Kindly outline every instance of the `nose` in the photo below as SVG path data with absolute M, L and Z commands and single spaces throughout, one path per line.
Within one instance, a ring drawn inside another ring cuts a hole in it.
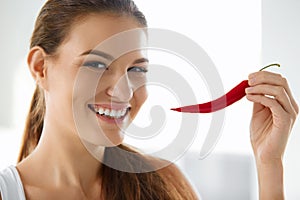
M 130 82 L 126 73 L 121 75 L 115 74 L 111 74 L 110 84 L 108 86 L 106 90 L 106 94 L 112 98 L 112 101 L 123 102 L 128 102 L 133 96 L 133 89 L 131 86 Z

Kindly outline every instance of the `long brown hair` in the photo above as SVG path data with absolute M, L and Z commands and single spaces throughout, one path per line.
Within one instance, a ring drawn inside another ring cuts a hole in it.
M 66 37 L 69 32 L 72 25 L 76 20 L 92 13 L 100 13 L 104 12 L 119 16 L 124 15 L 135 18 L 142 27 L 147 27 L 147 22 L 142 12 L 140 12 L 132 0 L 48 0 L 42 8 L 37 18 L 34 31 L 31 39 L 31 43 L 30 47 L 38 46 L 44 49 L 47 54 L 51 55 L 55 54 L 56 50 Z M 183 190 L 185 188 L 176 188 L 165 179 L 163 173 L 154 170 L 146 173 L 130 173 L 117 170 L 103 164 L 99 173 L 102 180 L 102 196 L 98 199 L 121 200 L 136 200 L 181 199 L 190 199 L 188 192 Z M 38 143 L 42 133 L 45 111 L 45 101 L 42 89 L 37 86 L 34 93 L 31 103 L 30 108 L 25 127 L 24 136 L 18 160 L 20 162 L 25 158 L 34 150 Z M 104 159 L 117 160 L 125 165 L 129 167 L 134 167 L 132 163 L 141 163 L 147 167 L 151 167 L 151 163 L 146 157 L 139 154 L 130 158 L 120 154 L 119 149 L 131 152 L 136 152 L 125 145 L 119 145 L 118 148 L 106 148 L 105 152 Z

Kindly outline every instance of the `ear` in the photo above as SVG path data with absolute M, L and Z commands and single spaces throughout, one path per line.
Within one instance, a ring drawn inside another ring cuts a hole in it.
M 47 69 L 45 63 L 46 63 L 45 60 L 47 55 L 44 50 L 44 49 L 38 46 L 36 46 L 32 48 L 29 53 L 27 59 L 28 66 L 32 76 L 35 80 L 36 82 L 41 88 L 46 89 L 47 87 L 46 81 L 47 79 Z

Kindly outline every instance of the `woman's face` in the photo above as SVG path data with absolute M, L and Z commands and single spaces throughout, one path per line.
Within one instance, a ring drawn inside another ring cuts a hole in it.
M 76 23 L 73 26 L 64 42 L 60 46 L 54 56 L 50 58 L 47 64 L 47 68 L 48 86 L 45 94 L 46 98 L 47 117 L 54 121 L 57 129 L 65 133 L 78 133 L 81 139 L 91 144 L 103 146 L 112 146 L 120 144 L 123 139 L 123 130 L 126 129 L 137 114 L 147 97 L 147 92 L 145 86 L 147 66 L 148 62 L 145 53 L 141 50 L 136 50 L 117 57 L 112 52 L 116 51 L 127 43 L 129 40 L 119 44 L 114 40 L 110 45 L 108 41 L 109 51 L 100 47 L 102 42 L 114 35 L 131 29 L 140 28 L 139 24 L 133 18 L 127 17 L 118 17 L 101 14 L 93 14 Z M 144 32 L 139 32 L 138 37 L 134 36 L 134 41 L 139 45 L 145 37 Z

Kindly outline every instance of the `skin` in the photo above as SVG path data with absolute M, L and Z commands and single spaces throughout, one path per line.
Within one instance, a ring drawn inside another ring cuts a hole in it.
M 250 133 L 251 141 L 256 161 L 257 171 L 258 169 L 259 191 L 259 196 L 261 200 L 273 199 L 278 200 L 284 199 L 283 166 L 282 161 L 289 135 L 299 112 L 299 108 L 294 98 L 293 97 L 286 78 L 282 77 L 281 75 L 265 71 L 261 71 L 249 75 L 249 84 L 251 87 L 246 89 L 246 96 L 248 100 L 254 102 L 252 120 L 251 119 Z M 264 96 L 267 95 L 274 97 L 274 98 Z
M 101 163 L 90 154 L 82 144 L 77 134 L 73 116 L 72 101 L 79 96 L 72 97 L 73 88 L 77 73 L 84 63 L 88 56 L 80 56 L 83 52 L 92 49 L 104 40 L 117 33 L 127 30 L 140 27 L 135 20 L 127 17 L 116 17 L 101 15 L 91 15 L 74 26 L 67 38 L 59 48 L 54 56 L 48 57 L 43 50 L 39 47 L 32 48 L 28 57 L 28 61 L 30 70 L 37 83 L 44 89 L 46 104 L 46 112 L 44 129 L 39 144 L 34 152 L 26 159 L 17 165 L 24 186 L 27 199 L 95 199 L 99 198 L 101 188 L 98 173 Z M 134 118 L 147 97 L 146 87 L 142 87 L 134 91 L 128 86 L 121 88 L 122 92 L 115 92 L 114 88 L 118 82 L 127 73 L 129 68 L 133 66 L 134 61 L 145 56 L 140 52 L 133 52 L 118 59 L 111 64 L 108 69 L 103 72 L 101 83 L 97 88 L 94 99 L 98 103 L 102 103 L 129 104 L 131 108 L 130 112 L 123 124 L 109 124 L 99 120 L 98 121 L 107 137 L 116 145 L 121 143 L 123 139 L 120 128 L 126 128 Z M 134 66 L 146 67 L 147 62 L 135 64 Z M 92 97 L 88 96 L 82 102 L 84 105 Z M 32 176 L 33 170 L 36 175 Z
M 39 144 L 33 152 L 17 166 L 25 191 L 26 199 L 32 200 L 39 199 L 99 199 L 101 192 L 101 178 L 98 173 L 101 163 L 92 153 L 87 150 L 82 141 L 89 142 L 103 138 L 98 145 L 111 146 L 120 144 L 123 140 L 122 132 L 134 119 L 147 97 L 147 91 L 141 82 L 145 81 L 141 72 L 132 72 L 132 67 L 147 68 L 147 61 L 141 62 L 145 57 L 144 53 L 140 51 L 131 52 L 115 60 L 109 65 L 108 70 L 98 70 L 84 63 L 91 60 L 100 60 L 93 55 L 82 56 L 83 52 L 94 48 L 103 41 L 113 35 L 131 29 L 138 28 L 139 24 L 134 19 L 126 17 L 117 17 L 101 14 L 93 14 L 74 25 L 68 36 L 58 49 L 54 56 L 49 57 L 40 47 L 35 47 L 30 50 L 28 58 L 28 63 L 30 71 L 35 80 L 44 91 L 46 103 L 46 112 L 43 132 Z M 98 103 L 128 104 L 131 108 L 128 115 L 121 124 L 107 123 L 96 118 L 86 105 L 91 102 Z M 148 158 L 157 165 L 168 166 L 158 172 L 164 174 L 168 174 L 167 181 L 172 183 L 173 187 L 183 190 L 189 190 L 193 193 L 191 185 L 174 164 L 153 158 Z M 82 135 L 77 133 L 73 115 L 72 103 L 80 102 L 84 110 L 80 114 L 80 120 L 91 116 L 90 122 L 97 120 L 97 128 L 90 131 L 95 134 L 91 140 L 90 135 Z M 91 77 L 85 78 L 86 75 L 99 75 L 101 71 L 101 79 L 92 98 L 90 95 L 84 95 L 90 86 L 88 81 Z M 73 93 L 77 73 L 82 69 L 84 70 L 81 87 L 88 86 L 81 90 L 80 88 Z M 103 135 L 97 135 L 100 127 Z M 101 155 L 98 148 L 97 153 Z
M 30 156 L 17 165 L 25 189 L 26 199 L 97 199 L 101 192 L 100 179 L 97 173 L 102 164 L 88 152 L 81 142 L 77 134 L 72 113 L 72 94 L 75 78 L 80 67 L 78 63 L 82 63 L 82 58 L 77 57 L 83 52 L 94 47 L 102 41 L 112 35 L 133 28 L 137 28 L 138 24 L 132 19 L 123 17 L 119 18 L 103 15 L 90 15 L 84 20 L 74 26 L 67 38 L 59 48 L 55 56 L 49 58 L 40 47 L 33 47 L 29 53 L 28 60 L 29 68 L 38 85 L 44 89 L 47 109 L 43 134 L 38 146 Z M 287 83 L 286 79 L 277 74 L 264 71 L 254 73 L 249 75 L 249 83 L 251 87 L 246 90 L 248 100 L 254 103 L 252 119 L 250 131 L 253 150 L 255 156 L 258 173 L 260 197 L 261 200 L 274 199 L 284 199 L 283 186 L 283 174 L 282 159 L 289 135 L 299 110 Z M 95 96 L 95 101 L 129 102 L 131 106 L 130 117 L 121 128 L 126 128 L 138 112 L 147 97 L 145 87 L 131 92 L 129 87 L 121 90 L 126 92 L 116 93 L 112 92 L 118 81 L 122 79 L 135 59 L 142 57 L 142 53 L 137 52 L 119 59 L 111 65 L 109 70 L 104 74 L 105 84 L 97 87 L 97 92 Z M 159 172 L 168 175 L 167 179 L 171 181 L 176 188 L 192 190 L 188 182 L 173 163 Z M 115 145 L 123 142 L 119 126 L 99 122 L 103 128 L 105 136 L 112 140 Z M 264 95 L 270 95 L 276 98 L 269 98 Z

